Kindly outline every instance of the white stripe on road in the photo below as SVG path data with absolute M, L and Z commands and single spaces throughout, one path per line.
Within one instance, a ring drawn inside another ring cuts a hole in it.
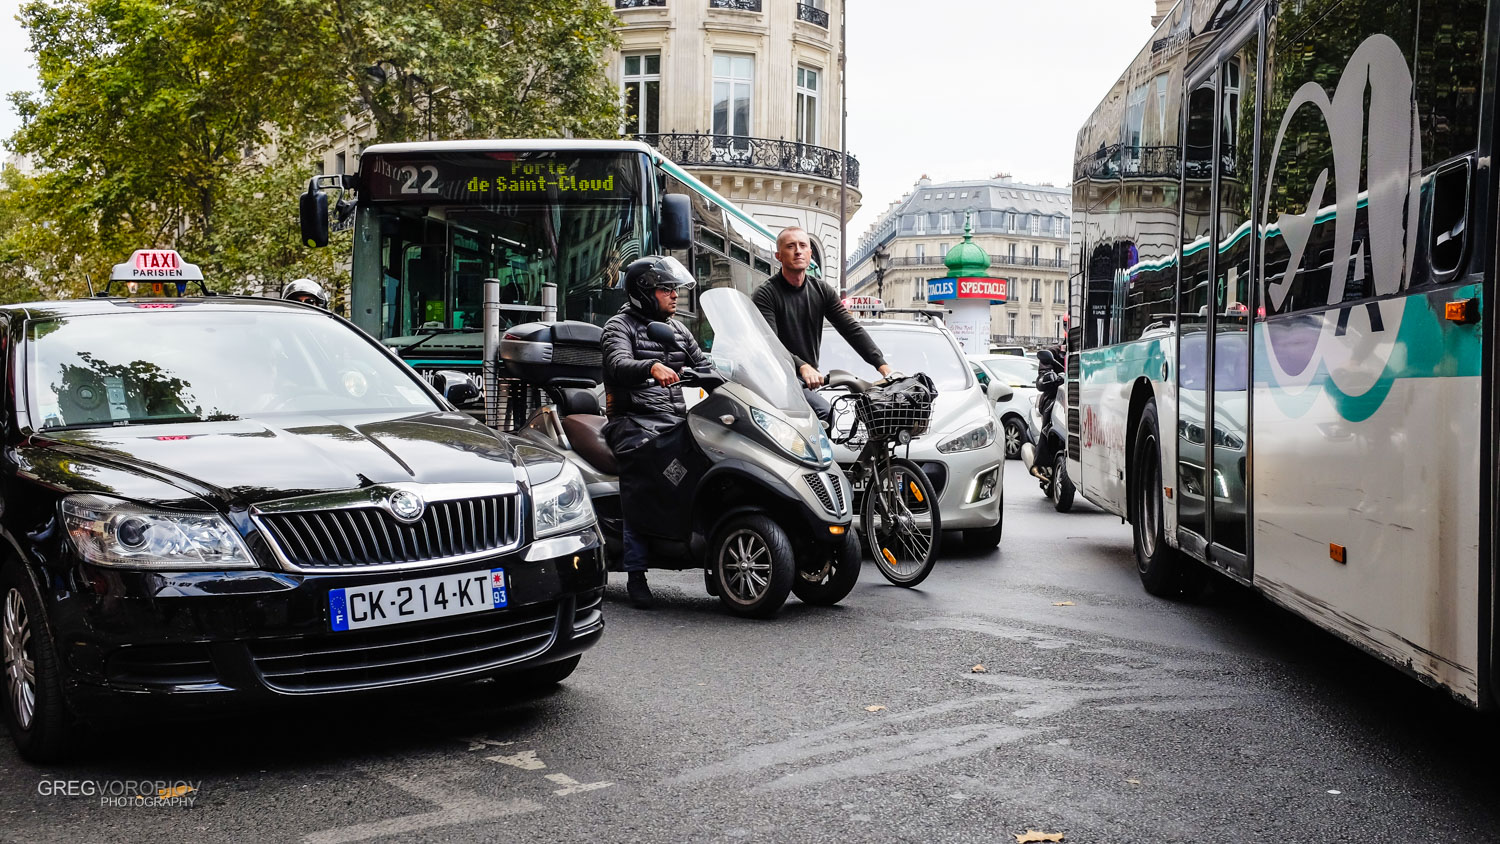
M 471 792 L 450 788 L 438 782 L 420 782 L 389 776 L 381 778 L 389 784 L 441 807 L 437 810 L 321 831 L 304 837 L 305 844 L 343 844 L 385 836 L 409 834 L 417 831 L 472 823 L 535 811 L 543 807 L 538 803 L 523 799 L 500 801 L 482 798 Z

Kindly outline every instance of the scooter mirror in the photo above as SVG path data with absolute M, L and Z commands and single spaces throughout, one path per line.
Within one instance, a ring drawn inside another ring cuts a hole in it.
M 676 335 L 670 325 L 664 322 L 653 321 L 648 326 L 646 332 L 648 339 L 667 348 L 675 350 L 679 349 Z

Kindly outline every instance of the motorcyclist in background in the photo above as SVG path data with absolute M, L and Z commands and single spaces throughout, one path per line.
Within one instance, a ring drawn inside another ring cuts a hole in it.
M 329 298 L 321 285 L 309 278 L 299 278 L 287 284 L 282 293 L 282 298 L 284 299 L 312 305 L 320 308 L 327 309 L 329 304 Z
M 1043 468 L 1052 466 L 1054 457 L 1052 439 L 1047 435 L 1051 428 L 1052 410 L 1059 389 L 1064 382 L 1065 372 L 1062 362 L 1048 349 L 1041 349 L 1036 353 L 1039 364 L 1038 377 L 1035 385 L 1038 391 L 1038 407 L 1041 429 L 1039 433 L 1036 454 L 1030 472 L 1039 479 L 1044 479 Z
M 696 282 L 684 266 L 671 256 L 649 256 L 630 263 L 623 274 L 627 303 L 603 326 L 602 340 L 607 422 L 602 433 L 619 462 L 624 551 L 623 568 L 627 573 L 627 594 L 634 607 L 648 610 L 654 602 L 646 580 L 647 546 L 643 536 L 656 514 L 653 502 L 668 494 L 656 479 L 661 450 L 686 452 L 686 406 L 681 390 L 679 373 L 685 366 L 707 367 L 708 361 L 687 329 L 672 318 L 676 311 L 678 291 L 691 289 Z M 669 324 L 676 339 L 672 349 L 648 337 L 648 328 L 654 321 Z

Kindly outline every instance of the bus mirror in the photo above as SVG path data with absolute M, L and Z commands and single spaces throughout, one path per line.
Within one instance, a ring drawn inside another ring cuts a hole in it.
M 688 249 L 693 245 L 691 223 L 692 211 L 689 196 L 678 194 L 668 194 L 663 196 L 661 204 L 659 238 L 663 250 L 677 250 Z
M 328 197 L 317 185 L 318 180 L 315 176 L 309 183 L 307 191 L 300 196 L 299 217 L 302 241 L 308 247 L 324 247 L 328 245 L 330 227 Z

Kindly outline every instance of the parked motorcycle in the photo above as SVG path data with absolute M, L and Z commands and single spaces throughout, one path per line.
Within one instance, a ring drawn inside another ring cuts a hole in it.
M 689 408 L 682 452 L 660 454 L 662 495 L 651 503 L 664 515 L 643 526 L 652 567 L 679 570 L 704 568 L 706 589 L 737 615 L 762 618 L 776 615 L 790 592 L 806 603 L 832 605 L 843 599 L 857 582 L 861 560 L 859 539 L 852 525 L 852 487 L 833 458 L 831 444 L 793 377 L 792 359 L 746 295 L 731 288 L 704 291 L 699 304 L 715 338 L 711 351 L 712 371 L 684 370 L 681 383 Z M 604 438 L 597 388 L 602 381 L 601 329 L 583 322 L 530 323 L 508 329 L 499 347 L 508 372 L 546 392 L 553 404 L 539 410 L 519 434 L 562 451 L 583 472 L 613 562 L 621 559 L 623 526 L 617 463 Z M 662 344 L 676 343 L 670 328 L 663 323 L 651 325 L 650 338 Z
M 1044 427 L 1039 407 L 1040 395 L 1032 400 L 1029 418 L 1031 441 L 1021 446 L 1021 458 L 1027 470 L 1037 477 L 1044 495 L 1050 499 L 1058 512 L 1068 512 L 1072 507 L 1076 489 L 1067 474 L 1067 416 L 1067 386 L 1058 389 L 1056 400 L 1052 404 L 1049 423 Z M 1045 441 L 1051 446 L 1051 458 L 1046 465 L 1036 467 L 1038 444 Z

